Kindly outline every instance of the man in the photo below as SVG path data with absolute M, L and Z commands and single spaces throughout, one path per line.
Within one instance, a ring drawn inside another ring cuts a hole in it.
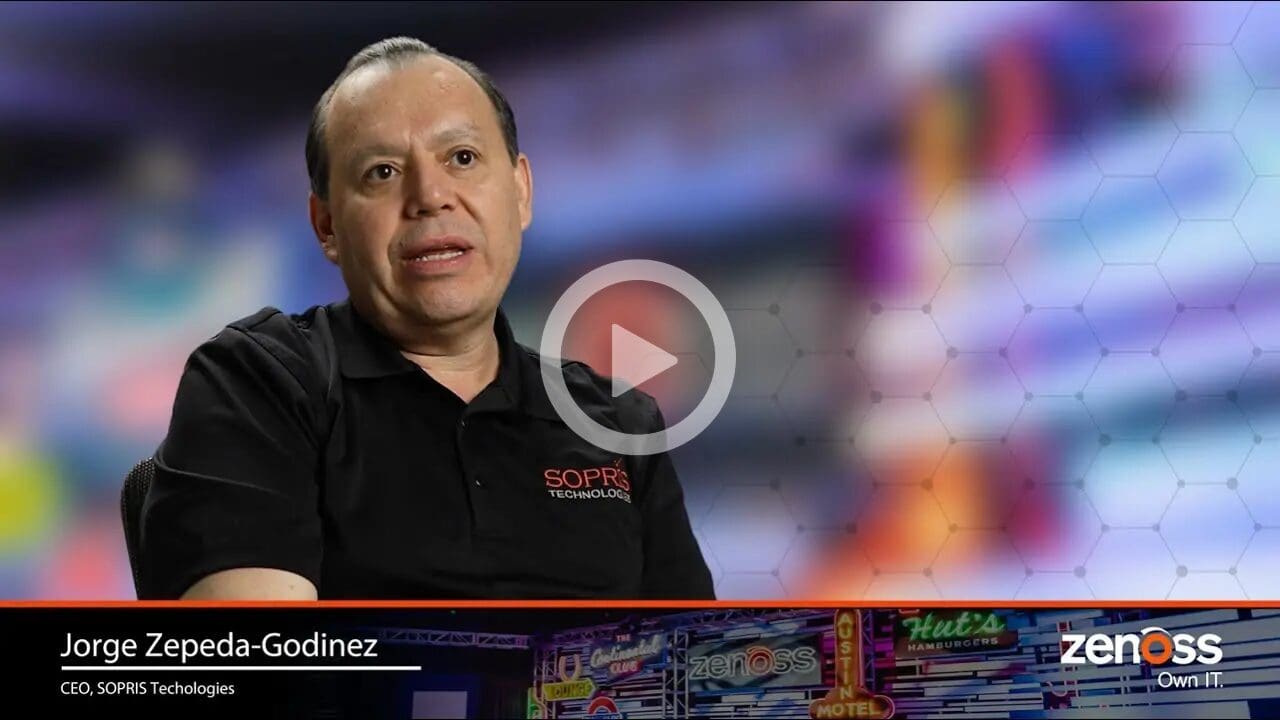
M 410 38 L 392 38 L 356 54 L 316 105 L 307 142 L 310 220 L 326 257 L 340 268 L 350 298 L 294 316 L 269 308 L 232 324 L 193 353 L 183 374 L 168 435 L 155 454 L 156 474 L 143 509 L 141 557 L 145 595 L 197 599 L 446 598 L 712 598 L 711 578 L 690 529 L 675 471 L 666 454 L 631 458 L 601 450 L 575 435 L 557 416 L 545 392 L 537 354 L 517 344 L 499 305 L 519 257 L 522 231 L 532 222 L 532 179 L 528 157 L 518 151 L 514 114 L 501 94 L 479 69 Z M 655 432 L 665 426 L 653 398 L 633 390 L 613 399 L 608 381 L 576 362 L 562 367 L 574 398 L 596 421 L 627 433 Z

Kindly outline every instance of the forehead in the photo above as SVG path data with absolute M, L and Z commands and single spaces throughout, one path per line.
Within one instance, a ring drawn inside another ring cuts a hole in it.
M 479 128 L 482 133 L 500 133 L 495 112 L 488 97 L 478 83 L 457 65 L 439 56 L 422 56 L 395 63 L 378 62 L 355 71 L 339 85 L 328 110 L 326 135 L 331 150 L 340 153 L 366 143 L 404 141 L 416 135 L 427 136 L 451 127 L 470 124 Z

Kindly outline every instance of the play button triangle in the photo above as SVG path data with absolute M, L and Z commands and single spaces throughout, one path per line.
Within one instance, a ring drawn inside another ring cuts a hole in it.
M 611 329 L 612 387 L 612 396 L 617 397 L 677 364 L 678 358 L 617 324 L 612 324 Z

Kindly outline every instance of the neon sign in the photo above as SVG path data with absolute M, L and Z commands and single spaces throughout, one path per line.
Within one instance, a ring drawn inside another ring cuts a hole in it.
M 638 672 L 651 660 L 664 658 L 666 650 L 666 636 L 660 634 L 642 635 L 636 641 L 610 643 L 595 646 L 590 653 L 590 664 L 593 669 L 607 668 L 609 679 L 614 680 Z
M 566 700 L 586 699 L 592 696 L 597 689 L 591 677 L 580 679 L 582 668 L 582 658 L 574 653 L 559 656 L 556 666 L 560 682 L 544 683 L 541 690 L 543 700 L 547 702 L 554 702 Z M 568 666 L 572 658 L 574 671 L 568 672 Z
M 529 720 L 542 720 L 547 717 L 547 708 L 539 698 L 536 688 L 530 687 L 527 691 L 527 703 L 526 718 Z
M 895 650 L 897 655 L 903 657 L 915 657 L 931 654 L 982 651 L 1012 647 L 1017 644 L 1017 633 L 1009 630 L 1003 619 L 993 611 L 982 612 L 945 610 L 904 616 L 900 622 L 901 628 L 906 633 L 899 632 Z
M 834 661 L 835 671 L 835 686 L 823 697 L 812 702 L 809 709 L 809 717 L 815 720 L 823 720 L 839 718 L 857 718 L 861 720 L 882 720 L 892 717 L 895 711 L 894 703 L 888 696 L 872 694 L 865 688 L 861 664 L 863 656 L 861 618 L 859 611 L 842 609 L 837 612 L 835 617 L 836 649 Z

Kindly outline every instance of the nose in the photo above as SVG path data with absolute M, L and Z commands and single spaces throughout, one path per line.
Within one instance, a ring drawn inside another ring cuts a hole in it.
M 406 187 L 405 209 L 406 215 L 411 218 L 436 215 L 456 208 L 457 203 L 454 179 L 445 168 L 428 157 L 421 159 L 408 169 Z

